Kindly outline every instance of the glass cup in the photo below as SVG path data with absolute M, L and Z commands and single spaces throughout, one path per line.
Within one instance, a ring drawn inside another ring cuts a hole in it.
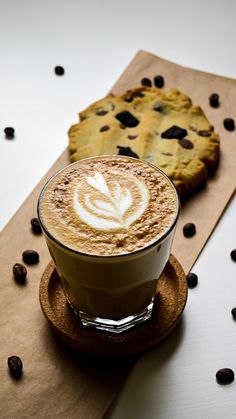
M 132 253 L 104 256 L 87 254 L 71 249 L 51 233 L 42 216 L 41 206 L 43 194 L 50 183 L 58 174 L 57 172 L 46 184 L 40 194 L 38 202 L 38 215 L 48 248 L 61 281 L 62 287 L 68 302 L 84 326 L 114 333 L 120 333 L 150 318 L 152 314 L 158 280 L 169 258 L 179 212 L 179 202 L 178 195 L 173 184 L 169 179 L 160 169 L 145 162 L 145 164 L 154 167 L 171 185 L 174 190 L 176 199 L 176 212 L 172 222 L 167 231 L 154 242 Z

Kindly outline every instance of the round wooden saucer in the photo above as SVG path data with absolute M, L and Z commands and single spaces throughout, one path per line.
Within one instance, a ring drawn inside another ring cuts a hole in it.
M 69 306 L 62 290 L 60 280 L 56 272 L 53 262 L 49 263 L 41 278 L 39 294 L 40 294 L 40 302 L 43 313 L 54 331 L 66 344 L 81 352 L 94 356 L 116 358 L 138 355 L 150 349 L 155 346 L 165 338 L 175 327 L 180 319 L 186 303 L 188 290 L 185 274 L 181 266 L 175 257 L 172 254 L 158 282 L 157 292 L 152 317 L 148 320 L 126 331 L 119 334 L 115 334 L 99 331 L 83 326 L 79 318 Z

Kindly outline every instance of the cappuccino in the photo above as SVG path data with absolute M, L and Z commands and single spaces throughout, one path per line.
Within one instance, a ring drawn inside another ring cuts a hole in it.
M 65 168 L 50 181 L 43 193 L 40 205 L 40 213 L 43 224 L 53 237 L 69 248 L 82 253 L 93 255 L 120 255 L 137 251 L 149 245 L 165 234 L 168 229 L 175 219 L 177 214 L 176 193 L 170 181 L 153 167 L 139 160 L 116 156 L 102 156 L 74 163 Z
M 151 316 L 157 281 L 169 257 L 174 232 L 179 210 L 178 196 L 172 183 L 162 171 L 144 161 L 124 156 L 97 156 L 75 162 L 64 168 L 49 180 L 41 192 L 38 205 L 38 213 L 48 246 L 68 300 L 75 312 L 78 313 L 84 325 L 117 332 L 127 329 L 137 323 L 145 320 Z

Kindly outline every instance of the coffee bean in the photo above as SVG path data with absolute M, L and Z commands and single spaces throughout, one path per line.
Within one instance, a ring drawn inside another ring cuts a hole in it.
M 129 127 L 135 127 L 139 124 L 139 120 L 133 115 L 128 111 L 122 111 L 115 116 L 124 126 Z
M 198 282 L 198 277 L 195 273 L 191 272 L 187 275 L 187 280 L 188 286 L 189 288 L 193 288 L 197 286 Z
M 233 249 L 230 254 L 231 258 L 235 263 L 236 261 L 236 249 Z
M 42 232 L 42 231 L 38 218 L 34 217 L 36 218 L 32 218 L 31 220 L 31 224 L 32 230 L 35 234 L 41 234 Z
M 187 149 L 191 149 L 195 146 L 193 144 L 190 140 L 183 138 L 179 140 L 178 141 L 179 145 L 184 148 Z
M 100 132 L 104 132 L 109 130 L 110 129 L 109 125 L 104 125 L 104 126 L 100 128 Z
M 196 229 L 195 224 L 191 223 L 186 223 L 183 228 L 183 232 L 184 236 L 190 238 L 188 237 L 192 237 L 196 232 Z
M 229 131 L 234 131 L 235 129 L 235 124 L 234 119 L 230 118 L 226 118 L 223 120 L 224 128 L 227 129 Z
M 158 75 L 154 77 L 154 83 L 157 88 L 162 88 L 164 85 L 164 80 L 163 76 L 159 75 Z
M 136 158 L 140 158 L 139 157 L 130 147 L 117 146 L 118 150 L 119 150 L 118 155 L 123 155 Z
M 146 78 L 144 78 L 141 80 L 141 84 L 144 86 L 151 87 L 152 85 L 152 81 L 148 78 L 144 77 Z
M 17 282 L 22 284 L 25 283 L 26 278 L 27 274 L 27 270 L 25 266 L 19 263 L 15 263 L 13 267 L 13 271 L 14 277 Z
M 20 378 L 20 377 L 22 374 L 23 365 L 22 361 L 19 357 L 14 355 L 15 356 L 12 356 L 8 357 L 8 365 L 10 372 L 11 375 L 15 378 Z
M 4 129 L 5 137 L 8 139 L 13 139 L 14 137 L 15 131 L 13 127 L 7 127 Z
M 223 368 L 219 370 L 218 370 L 216 374 L 216 378 L 218 383 L 223 384 L 227 384 L 231 383 L 234 379 L 234 371 L 232 369 L 228 368 Z
M 54 70 L 56 75 L 60 76 L 64 75 L 65 71 L 63 67 L 61 66 L 55 66 Z
M 209 98 L 209 102 L 210 106 L 215 108 L 219 107 L 220 103 L 219 102 L 219 94 L 215 93 L 214 93 L 210 95 Z
M 177 139 L 181 140 L 183 138 L 188 134 L 187 130 L 175 125 L 173 125 L 161 134 L 161 137 L 167 139 Z
M 231 313 L 234 319 L 236 320 L 236 307 L 234 307 L 233 309 L 232 307 Z
M 29 249 L 30 250 L 25 250 L 22 255 L 24 262 L 30 265 L 31 265 L 35 264 L 39 262 L 39 255 L 35 250 Z

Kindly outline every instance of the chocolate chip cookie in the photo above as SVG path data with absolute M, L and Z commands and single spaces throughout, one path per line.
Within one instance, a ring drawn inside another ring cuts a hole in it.
M 207 179 L 209 170 L 216 167 L 219 157 L 219 137 L 205 115 L 202 109 L 198 106 L 193 106 L 191 99 L 186 95 L 175 89 L 164 92 L 157 88 L 143 86 L 128 91 L 120 97 L 110 94 L 103 99 L 96 102 L 79 114 L 80 122 L 69 129 L 69 147 L 70 157 L 72 162 L 80 159 L 96 155 L 113 154 L 127 155 L 136 158 L 141 158 L 161 168 L 171 179 L 182 196 L 193 190 Z

